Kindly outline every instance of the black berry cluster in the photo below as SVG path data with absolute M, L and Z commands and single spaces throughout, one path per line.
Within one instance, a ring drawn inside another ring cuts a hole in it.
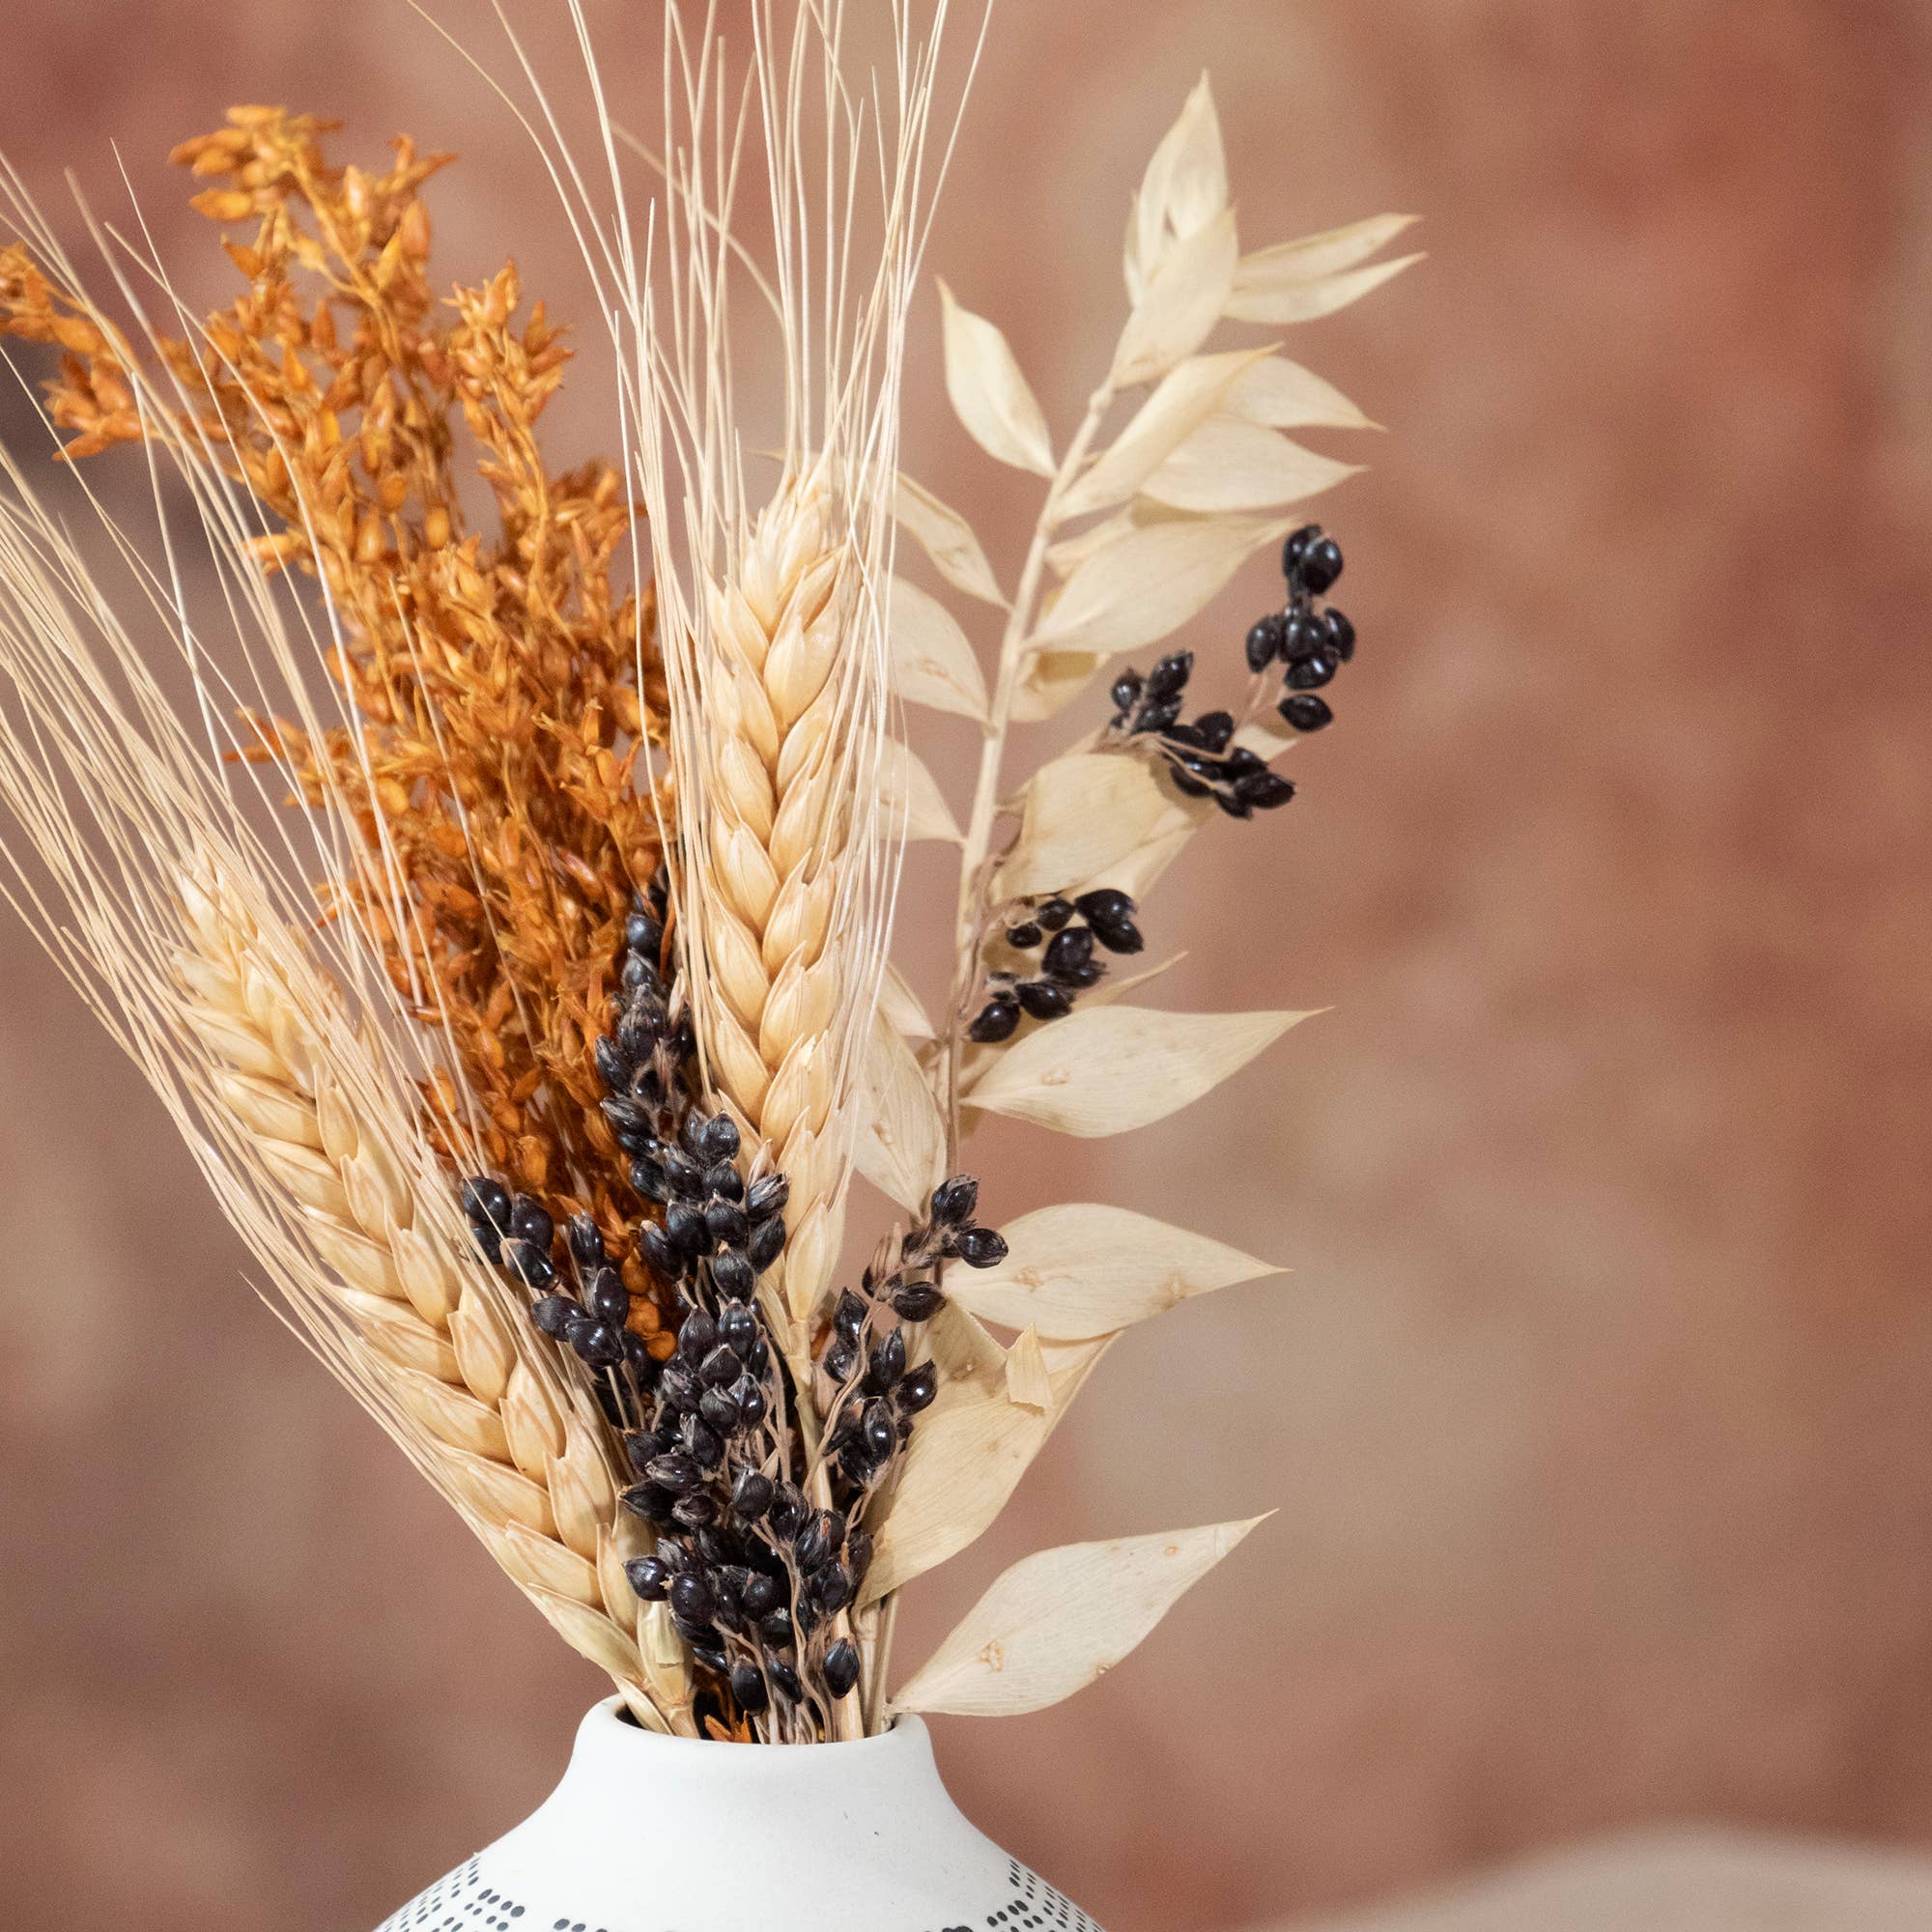
M 1135 901 L 1116 889 L 1099 889 L 1072 898 L 1058 896 L 1010 908 L 1003 941 L 1020 956 L 1038 955 L 1030 973 L 1002 968 L 987 975 L 987 1003 L 968 1028 L 968 1037 L 977 1043 L 995 1044 L 1010 1038 L 1025 1016 L 1045 1022 L 1070 1013 L 1078 995 L 1098 983 L 1108 969 L 1095 951 L 1121 955 L 1139 953 L 1145 942 L 1136 923 Z
M 1290 595 L 1285 610 L 1262 618 L 1248 633 L 1246 647 L 1249 668 L 1259 676 L 1276 663 L 1283 667 L 1283 694 L 1276 708 L 1283 720 L 1298 732 L 1313 732 L 1331 724 L 1333 713 L 1327 701 L 1316 694 L 1330 683 L 1354 654 L 1356 635 L 1352 622 L 1338 609 L 1319 606 L 1345 569 L 1342 549 L 1315 524 L 1293 532 L 1286 542 L 1283 562 Z
M 1226 814 L 1241 819 L 1286 805 L 1294 795 L 1293 782 L 1271 771 L 1260 755 L 1246 747 L 1231 746 L 1238 725 L 1233 714 L 1225 710 L 1203 713 L 1191 722 L 1181 720 L 1182 698 L 1194 668 L 1194 653 L 1180 650 L 1161 659 L 1145 676 L 1131 668 L 1121 674 L 1111 690 L 1117 712 L 1111 726 L 1115 734 L 1153 740 L 1177 787 L 1189 796 L 1210 797 Z

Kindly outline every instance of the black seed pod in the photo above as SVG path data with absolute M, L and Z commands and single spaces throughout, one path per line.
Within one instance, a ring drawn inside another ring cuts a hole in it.
M 1196 728 L 1208 751 L 1216 753 L 1225 752 L 1236 731 L 1236 721 L 1232 714 L 1224 710 L 1205 714 L 1196 721 Z
M 787 1605 L 781 1604 L 759 1622 L 760 1634 L 768 1645 L 777 1646 L 788 1645 L 794 1641 L 795 1635 L 790 1609 Z
M 828 1561 L 842 1542 L 844 1524 L 831 1512 L 822 1510 L 814 1513 L 799 1532 L 794 1547 L 795 1559 L 801 1573 L 810 1574 Z
M 639 1226 L 637 1236 L 637 1248 L 639 1257 L 647 1266 L 660 1275 L 674 1280 L 683 1272 L 686 1265 L 685 1258 L 662 1226 L 653 1222 L 644 1222 Z
M 541 1332 L 553 1338 L 561 1338 L 570 1322 L 582 1314 L 576 1303 L 561 1295 L 552 1295 L 539 1300 L 531 1310 L 532 1320 Z
M 856 1578 L 862 1580 L 870 1568 L 874 1550 L 873 1538 L 863 1528 L 854 1526 L 848 1534 L 846 1548 L 846 1560 Z
M 1177 696 L 1186 686 L 1194 667 L 1194 654 L 1190 651 L 1179 651 L 1164 657 L 1157 662 L 1146 680 L 1145 696 L 1151 702 L 1157 704 Z
M 705 1389 L 699 1400 L 699 1417 L 711 1430 L 724 1435 L 735 1434 L 742 1424 L 737 1404 L 725 1390 L 714 1387 Z
M 746 1470 L 737 1478 L 732 1494 L 733 1509 L 742 1517 L 753 1521 L 764 1516 L 771 1508 L 775 1497 L 775 1487 L 770 1478 L 756 1470 Z
M 1124 893 L 1113 888 L 1100 888 L 1081 895 L 1075 902 L 1078 911 L 1094 925 L 1119 924 L 1132 920 L 1137 910 L 1135 902 Z
M 850 1602 L 857 1591 L 852 1575 L 841 1562 L 833 1561 L 828 1563 L 812 1575 L 810 1587 L 813 1604 L 820 1612 L 828 1616 L 834 1615 Z
M 620 1093 L 628 1087 L 633 1067 L 613 1040 L 607 1037 L 599 1037 L 593 1044 L 593 1058 L 599 1073 L 608 1088 Z
M 748 1353 L 759 1331 L 757 1318 L 752 1309 L 742 1303 L 730 1303 L 721 1310 L 718 1320 L 718 1331 L 721 1339 L 731 1347 L 741 1357 Z
M 1285 623 L 1282 615 L 1272 614 L 1258 621 L 1247 634 L 1245 649 L 1248 666 L 1253 672 L 1261 673 L 1280 653 L 1284 639 Z
M 606 1257 L 604 1240 L 596 1223 L 590 1215 L 582 1213 L 572 1216 L 567 1228 L 567 1242 L 573 1260 L 581 1269 L 593 1269 L 604 1264 Z
M 1128 668 L 1116 678 L 1111 688 L 1111 696 L 1117 711 L 1125 712 L 1131 709 L 1141 696 L 1144 682 L 1138 671 Z
M 742 1588 L 740 1602 L 745 1614 L 754 1622 L 760 1622 L 779 1606 L 782 1593 L 777 1578 L 755 1572 L 747 1577 Z
M 1028 923 L 1010 927 L 1006 934 L 1007 943 L 1016 951 L 1031 952 L 1039 946 L 1043 937 L 1042 929 L 1036 923 Z
M 1293 798 L 1295 789 L 1293 781 L 1267 769 L 1242 777 L 1236 784 L 1236 795 L 1243 803 L 1258 810 L 1270 810 L 1284 806 Z
M 809 1507 L 798 1488 L 787 1480 L 776 1485 L 776 1493 L 771 1508 L 771 1521 L 775 1533 L 787 1540 L 794 1536 L 806 1519 Z
M 986 1228 L 971 1228 L 962 1232 L 954 1242 L 954 1253 L 971 1268 L 983 1269 L 995 1266 L 1005 1260 L 1009 1251 L 1007 1240 L 994 1231 Z
M 740 1134 L 737 1126 L 728 1115 L 721 1113 L 702 1122 L 698 1129 L 695 1151 L 709 1166 L 735 1158 L 740 1149 Z
M 1065 929 L 1055 937 L 1047 949 L 1043 962 L 1044 970 L 1049 976 L 1058 979 L 1070 973 L 1076 973 L 1091 961 L 1095 940 L 1090 928 Z
M 667 1598 L 671 1575 L 666 1565 L 654 1555 L 631 1559 L 624 1566 L 626 1577 L 637 1595 L 645 1602 L 660 1602 Z
M 1021 1014 L 1018 1003 L 1009 996 L 1004 994 L 995 998 L 982 1009 L 968 1030 L 968 1037 L 976 1043 L 988 1044 L 1001 1043 L 1010 1038 L 1019 1026 Z
M 743 1208 L 734 1201 L 714 1198 L 703 1210 L 707 1231 L 717 1242 L 725 1245 L 743 1243 L 749 1236 L 749 1224 Z
M 850 1341 L 837 1341 L 825 1351 L 821 1363 L 824 1372 L 833 1382 L 842 1384 L 852 1374 L 857 1364 L 857 1349 Z
M 674 1361 L 665 1367 L 659 1385 L 659 1393 L 671 1411 L 680 1411 L 696 1407 L 699 1394 L 695 1377 L 688 1368 Z
M 1308 691 L 1318 689 L 1331 682 L 1339 668 L 1339 662 L 1324 649 L 1308 657 L 1297 660 L 1289 667 L 1286 677 L 1287 686 L 1293 691 Z
M 477 1177 L 465 1181 L 462 1191 L 462 1206 L 467 1216 L 472 1224 L 493 1228 L 500 1235 L 512 1231 L 512 1205 L 508 1191 L 501 1183 L 488 1177 Z
M 767 1656 L 765 1667 L 772 1689 L 788 1703 L 797 1704 L 804 1700 L 804 1690 L 796 1671 L 788 1662 Z
M 526 1241 L 513 1239 L 502 1243 L 503 1260 L 513 1272 L 530 1289 L 540 1292 L 550 1290 L 555 1279 L 555 1269 L 547 1253 Z
M 688 1256 L 703 1254 L 712 1243 L 702 1211 L 689 1201 L 674 1200 L 666 1210 L 665 1229 L 671 1241 Z
M 1297 576 L 1304 556 L 1311 545 L 1322 536 L 1321 527 L 1318 525 L 1308 525 L 1297 528 L 1285 541 L 1283 561 L 1284 573 L 1292 579 Z
M 573 1346 L 582 1358 L 593 1368 L 612 1367 L 624 1359 L 624 1331 L 611 1323 L 598 1321 L 590 1324 L 590 1332 L 586 1335 L 574 1330 L 571 1337 Z
M 716 1320 L 702 1308 L 694 1310 L 686 1317 L 678 1335 L 678 1354 L 685 1361 L 695 1366 L 710 1353 L 719 1339 Z
M 713 1257 L 711 1264 L 712 1278 L 721 1294 L 741 1299 L 753 1293 L 755 1286 L 755 1271 L 752 1263 L 745 1253 L 735 1248 L 725 1248 Z
M 712 1496 L 701 1492 L 682 1497 L 673 1505 L 672 1514 L 674 1520 L 689 1528 L 699 1529 L 709 1526 L 716 1521 L 719 1514 L 719 1506 Z
M 626 927 L 626 946 L 629 951 L 654 956 L 660 952 L 663 941 L 662 929 L 655 921 L 643 912 L 633 912 L 628 918 Z
M 902 1320 L 917 1322 L 928 1321 L 945 1305 L 945 1297 L 941 1291 L 931 1283 L 914 1282 L 903 1286 L 893 1295 L 893 1306 Z
M 1136 734 L 1163 734 L 1179 720 L 1182 700 L 1179 696 L 1157 703 L 1151 703 L 1141 710 L 1134 727 Z
M 906 1340 L 902 1329 L 894 1328 L 872 1352 L 866 1382 L 868 1392 L 877 1395 L 888 1393 L 903 1376 L 906 1364 Z
M 746 1212 L 753 1222 L 762 1222 L 781 1212 L 788 1203 L 789 1181 L 783 1174 L 772 1174 L 752 1184 L 745 1198 Z
M 660 1442 L 653 1432 L 635 1432 L 625 1435 L 624 1442 L 627 1459 L 635 1471 L 641 1475 L 652 1458 L 665 1451 L 669 1445 Z
M 699 1368 L 700 1378 L 711 1387 L 724 1387 L 735 1380 L 741 1372 L 742 1362 L 736 1350 L 727 1344 L 720 1342 L 706 1354 Z
M 848 1289 L 842 1291 L 834 1312 L 833 1324 L 836 1333 L 849 1341 L 855 1341 L 867 1321 L 868 1305 L 861 1295 Z
M 733 1384 L 729 1393 L 739 1411 L 742 1427 L 748 1429 L 754 1428 L 765 1419 L 769 1406 L 763 1385 L 753 1375 L 748 1372 Z
M 773 1216 L 758 1222 L 752 1230 L 745 1250 L 750 1266 L 756 1273 L 761 1273 L 772 1265 L 782 1251 L 786 1236 L 786 1228 L 783 1219 Z
M 1145 938 L 1130 917 L 1117 921 L 1093 918 L 1090 923 L 1096 939 L 1109 952 L 1119 955 L 1139 953 L 1144 948 Z
M 601 1266 L 591 1277 L 585 1295 L 586 1306 L 598 1320 L 621 1326 L 627 1319 L 630 1307 L 630 1295 L 618 1272 L 608 1266 Z
M 709 1626 L 716 1611 L 716 1598 L 708 1578 L 698 1574 L 688 1572 L 676 1577 L 669 1584 L 668 1594 L 674 1612 L 688 1623 L 700 1627 Z
M 685 1494 L 698 1488 L 702 1481 L 702 1474 L 695 1459 L 685 1451 L 675 1450 L 652 1459 L 643 1472 L 649 1480 L 674 1496 Z
M 729 1680 L 732 1696 L 742 1712 L 752 1716 L 763 1712 L 769 1704 L 769 1691 L 765 1678 L 758 1666 L 746 1660 L 731 1665 Z
M 1281 716 L 1295 730 L 1308 733 L 1322 729 L 1332 722 L 1333 714 L 1327 703 L 1318 696 L 1298 694 L 1285 698 L 1278 708 Z
M 895 1391 L 897 1406 L 907 1415 L 917 1414 L 931 1405 L 938 1392 L 939 1377 L 936 1365 L 927 1361 L 911 1370 Z
M 864 1413 L 863 1439 L 870 1461 L 875 1464 L 885 1462 L 892 1454 L 896 1444 L 896 1426 L 891 1411 L 884 1400 L 875 1399 L 867 1403 Z
M 624 1492 L 620 1499 L 625 1507 L 643 1520 L 659 1526 L 668 1523 L 674 1499 L 668 1492 L 654 1485 L 643 1484 Z M 661 1554 L 665 1546 L 660 1545 Z
M 1356 641 L 1355 627 L 1341 611 L 1331 608 L 1323 613 L 1322 621 L 1326 634 L 1327 648 L 1338 661 L 1345 664 L 1351 661 L 1355 651 Z
M 842 1699 L 856 1688 L 861 1670 L 861 1660 L 858 1650 L 849 1640 L 841 1639 L 830 1648 L 824 1660 L 823 1673 L 825 1684 L 835 1699 Z
M 745 1191 L 743 1179 L 734 1163 L 723 1160 L 705 1171 L 704 1181 L 706 1191 L 711 1197 L 735 1202 L 743 1201 Z
M 930 1212 L 933 1220 L 946 1225 L 962 1225 L 970 1222 L 976 1213 L 979 1200 L 979 1183 L 973 1176 L 963 1174 L 950 1177 L 935 1189 L 931 1201 Z
M 1015 989 L 1017 999 L 1024 1011 L 1036 1020 L 1048 1021 L 1066 1016 L 1072 1009 L 1072 1001 L 1065 989 L 1044 980 L 1032 980 L 1020 983 Z
M 1323 537 L 1308 545 L 1300 559 L 1299 574 L 1302 582 L 1311 593 L 1321 595 L 1326 592 L 1344 572 L 1343 553 L 1332 538 Z
M 1287 621 L 1283 660 L 1290 664 L 1314 655 L 1325 647 L 1327 640 L 1326 626 L 1321 619 L 1309 612 L 1295 612 Z
M 647 1200 L 662 1204 L 669 1199 L 668 1180 L 662 1166 L 653 1159 L 641 1156 L 633 1159 L 630 1165 L 629 1176 L 633 1188 Z
M 683 1439 L 692 1458 L 706 1472 L 714 1471 L 722 1464 L 724 1453 L 724 1436 L 703 1418 L 701 1398 L 698 1412 L 686 1415 L 683 1426 Z

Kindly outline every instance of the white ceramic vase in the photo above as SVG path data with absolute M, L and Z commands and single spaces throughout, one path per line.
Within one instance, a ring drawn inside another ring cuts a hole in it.
M 734 1746 L 665 1738 L 627 1722 L 614 1698 L 592 1709 L 581 1724 L 565 1777 L 534 1814 L 384 1921 L 381 1932 L 1096 1932 L 1089 1917 L 977 1831 L 955 1807 L 940 1780 L 925 1725 L 909 1717 L 885 1735 L 859 1743 L 797 1747 Z

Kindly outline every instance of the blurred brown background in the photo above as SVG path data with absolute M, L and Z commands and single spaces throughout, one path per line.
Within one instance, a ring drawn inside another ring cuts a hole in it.
M 1199 1932 L 1380 1892 L 1602 1827 L 1719 1818 L 1913 1843 L 1932 1838 L 1932 1179 L 1925 1106 L 1932 1047 L 1932 14 L 1915 0 L 1009 2 L 996 30 L 933 259 L 967 301 L 1005 323 L 1063 434 L 1118 327 L 1123 198 L 1201 67 L 1215 75 L 1248 246 L 1396 207 L 1424 213 L 1428 265 L 1290 345 L 1395 430 L 1321 512 L 1349 550 L 1344 596 L 1366 639 L 1331 733 L 1295 753 L 1304 795 L 1280 820 L 1216 837 L 1150 909 L 1156 940 L 1192 944 L 1176 1003 L 1335 1007 L 1190 1115 L 1096 1148 L 1010 1129 L 986 1139 L 987 1198 L 1015 1211 L 1064 1194 L 1131 1202 L 1288 1263 L 1292 1277 L 1197 1303 L 1122 1344 L 996 1535 L 920 1592 L 906 1661 L 1010 1557 L 1046 1542 L 1281 1511 L 1133 1662 L 1069 1706 L 1011 1725 L 942 1724 L 942 1762 L 966 1809 L 1120 1932 Z M 0 1891 L 9 1920 L 88 1928 L 360 1927 L 523 1813 L 545 1792 L 595 1684 L 240 1281 L 241 1259 L 156 1109 L 13 923 L 0 926 L 0 1285 L 9 1341 L 0 1354 Z M 111 203 L 114 141 L 187 284 L 216 294 L 222 266 L 158 156 L 240 99 L 344 114 L 367 149 L 399 128 L 468 156 L 437 195 L 442 273 L 476 276 L 515 252 L 533 286 L 580 295 L 547 186 L 511 123 L 399 0 L 10 0 L 0 145 L 47 196 L 68 163 Z M 1012 555 L 1033 499 L 950 425 L 927 353 L 910 388 L 909 462 Z M 565 447 L 610 436 L 610 392 L 588 362 L 555 418 Z M 595 0 L 618 95 L 650 82 L 625 49 L 647 7 Z M 515 17 L 568 80 L 557 10 L 521 0 Z M 1259 565 L 1218 622 L 1230 662 L 1267 576 Z M 443 15 L 500 63 L 485 10 L 451 0 Z M 939 725 L 934 762 L 958 772 L 968 747 Z

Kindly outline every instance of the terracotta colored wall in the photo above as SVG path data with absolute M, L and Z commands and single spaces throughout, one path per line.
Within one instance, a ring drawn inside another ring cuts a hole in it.
M 1293 1264 L 1292 1278 L 1195 1306 L 1122 1344 L 998 1534 L 926 1591 L 907 1622 L 910 1657 L 1004 1560 L 1041 1543 L 1279 1508 L 1280 1516 L 1132 1662 L 1071 1706 L 1009 1728 L 947 1725 L 941 1749 L 968 1808 L 1122 1932 L 1215 1927 L 1414 1880 L 1599 1825 L 1695 1814 L 1923 1842 L 1932 1833 L 1932 1294 L 1927 1292 L 1932 584 L 1932 25 L 1909 0 L 1057 2 L 1004 10 L 935 256 L 964 298 L 1000 315 L 1063 425 L 1117 326 L 1122 193 L 1202 65 L 1216 72 L 1246 235 L 1258 242 L 1395 206 L 1427 214 L 1428 266 L 1296 346 L 1395 431 L 1323 513 L 1349 544 L 1348 602 L 1366 638 L 1333 733 L 1298 753 L 1305 797 L 1270 827 L 1227 831 L 1151 910 L 1156 943 L 1193 946 L 1175 1001 L 1336 1009 L 1174 1126 L 1090 1148 L 1011 1130 L 986 1154 L 988 1200 L 1021 1209 L 1059 1192 L 1130 1201 Z M 0 926 L 0 1892 L 9 1921 L 226 1929 L 363 1924 L 534 1802 L 594 1684 L 237 1280 L 240 1261 L 161 1120 L 15 928 Z M 0 144 L 49 191 L 68 161 L 107 200 L 117 136 L 177 262 L 209 246 L 152 157 L 235 99 L 287 99 L 469 154 L 439 203 L 451 275 L 516 251 L 533 281 L 575 291 L 545 188 L 509 128 L 398 2 L 11 0 Z M 1010 545 L 1025 498 L 945 421 L 929 358 L 913 375 L 910 445 L 922 470 Z M 606 435 L 609 403 L 587 375 L 557 418 L 566 440 Z

